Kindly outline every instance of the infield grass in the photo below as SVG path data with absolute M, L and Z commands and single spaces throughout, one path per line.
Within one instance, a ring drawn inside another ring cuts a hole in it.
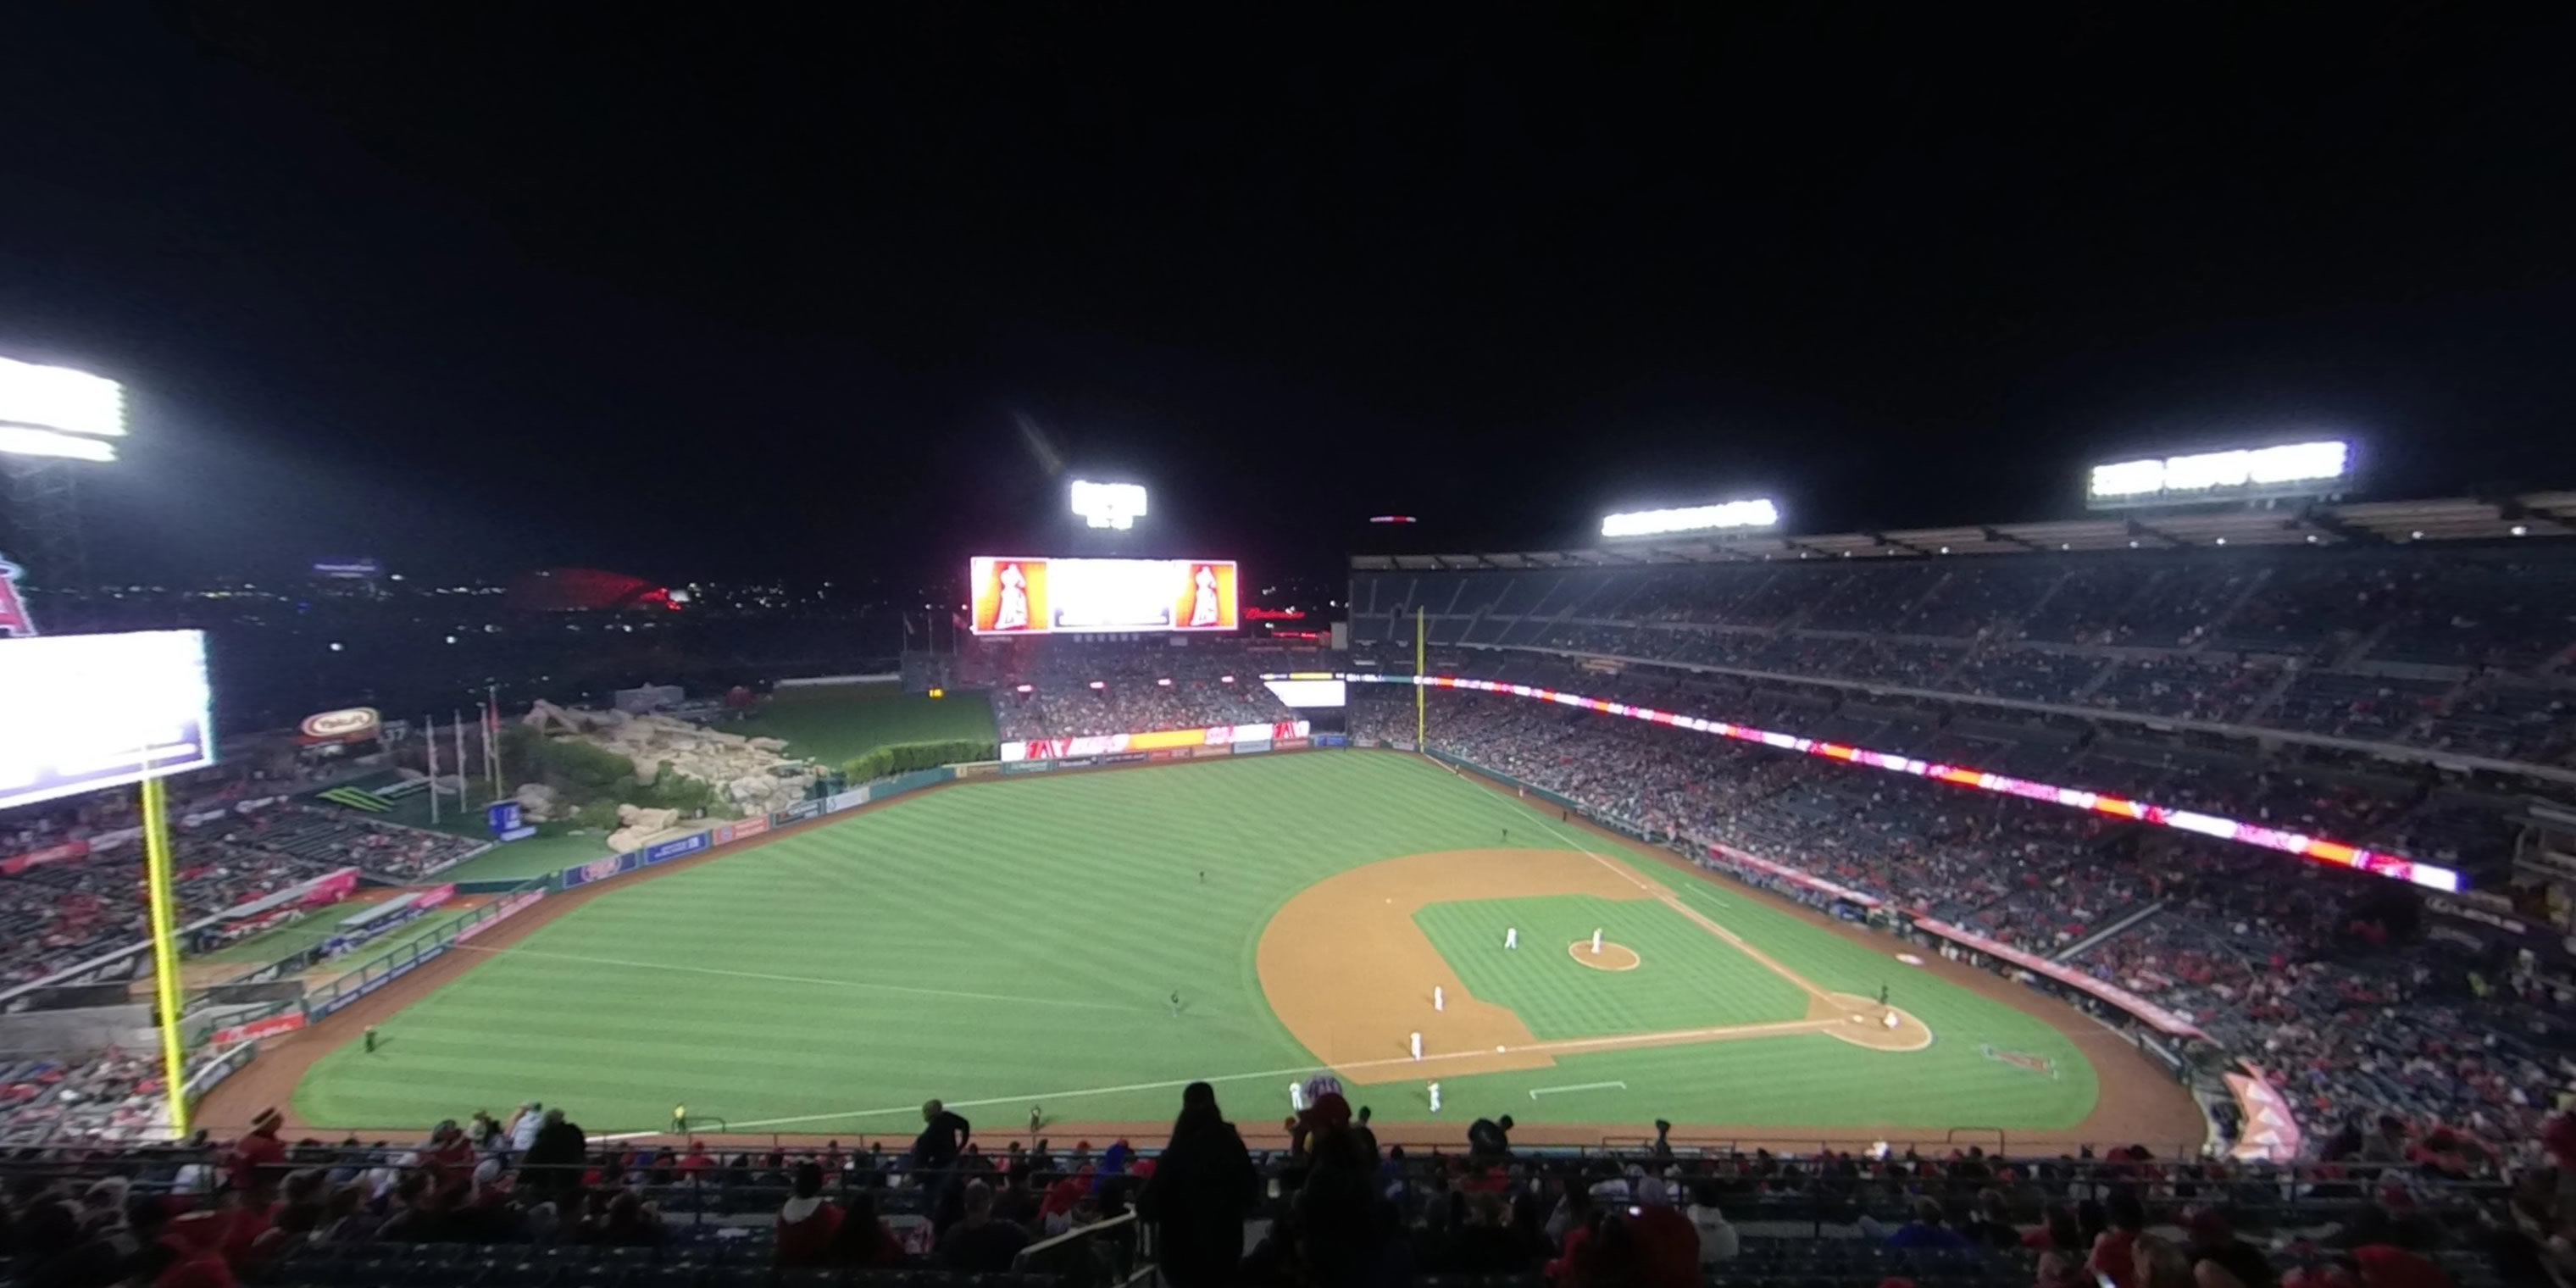
M 1807 998 L 1797 987 L 1659 902 L 1558 896 L 1434 904 L 1415 912 L 1415 921 L 1476 997 L 1510 1007 L 1540 1039 L 1549 1040 L 1751 1024 L 1804 1018 Z M 1620 973 L 1595 969 L 1577 961 L 1568 946 L 1588 940 L 1597 927 L 1607 942 L 1637 951 L 1638 968 Z M 1507 927 L 1520 930 L 1520 949 L 1506 952 L 1500 949 Z
M 1555 1068 L 1444 1079 L 1444 1122 L 1509 1111 L 1523 1122 L 1643 1123 L 1654 1117 L 1749 1127 L 1973 1124 L 2022 1130 L 2073 1127 L 2093 1108 L 2095 1076 L 2073 1043 L 2034 1016 L 1892 963 L 1895 942 L 1855 943 L 1732 887 L 1711 887 L 1547 818 L 1417 757 L 1358 752 L 1301 754 L 973 783 L 921 795 L 667 875 L 629 879 L 383 1023 L 376 1055 L 343 1045 L 316 1064 L 295 1093 L 297 1112 L 314 1127 L 396 1127 L 542 1098 L 595 1132 L 659 1130 L 678 1101 L 711 1126 L 823 1134 L 910 1133 L 921 1101 L 937 1095 L 989 1128 L 1016 1129 L 1035 1105 L 1055 1120 L 1168 1122 L 1187 1080 L 1208 1078 L 1238 1121 L 1276 1122 L 1289 1081 L 1317 1064 L 1270 1013 L 1255 970 L 1255 945 L 1272 912 L 1309 884 L 1358 865 L 1419 853 L 1491 847 L 1502 823 L 1525 848 L 1609 853 L 1823 987 L 1867 994 L 1894 977 L 1898 1003 L 1932 1026 L 1935 1046 L 1913 1054 L 1867 1051 L 1818 1034 L 1559 1056 Z M 1566 899 L 1434 905 L 1420 922 L 1471 988 L 1513 1005 L 1542 1036 L 1703 1025 L 1798 1015 L 1790 986 L 1660 904 Z M 1564 946 L 1599 923 L 1643 955 L 1646 970 L 1577 981 Z M 1420 1083 L 1360 1088 L 1382 1120 L 1429 1121 Z M 1502 962 L 1495 914 L 1522 920 L 1525 962 Z M 1990 1046 L 2047 1062 L 2038 1074 L 1982 1054 Z M 1615 1080 L 1624 1088 L 1560 1093 L 1549 1089 Z

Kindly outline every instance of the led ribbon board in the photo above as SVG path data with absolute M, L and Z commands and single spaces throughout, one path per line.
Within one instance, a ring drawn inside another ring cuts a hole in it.
M 1704 733 L 1975 789 L 2020 797 L 2269 849 L 2446 892 L 2461 891 L 2464 879 L 2455 870 L 2300 833 L 2073 788 L 2066 788 L 1950 765 L 1531 686 L 1444 676 L 1397 676 L 1348 672 L 1342 678 L 1355 683 L 1410 684 L 1427 688 L 1456 688 L 1527 698 Z

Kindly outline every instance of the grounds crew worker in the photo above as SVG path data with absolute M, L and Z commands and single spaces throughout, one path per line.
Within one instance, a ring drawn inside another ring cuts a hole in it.
M 687 1117 L 685 1103 L 679 1103 L 674 1106 L 672 1113 L 672 1135 L 685 1135 L 687 1131 Z

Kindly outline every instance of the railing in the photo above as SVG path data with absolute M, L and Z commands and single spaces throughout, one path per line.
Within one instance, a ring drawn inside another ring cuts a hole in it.
M 425 928 L 402 940 L 351 974 L 337 979 L 308 995 L 305 1001 L 306 1023 L 317 1023 L 353 1002 L 445 953 L 458 944 L 471 939 L 537 902 L 546 892 L 551 878 L 531 878 L 494 902 L 476 907 L 460 918 Z
M 1013 1271 L 1054 1274 L 1065 1288 L 1090 1288 L 1127 1283 L 1146 1259 L 1140 1232 L 1151 1228 L 1140 1223 L 1135 1212 L 1127 1211 L 1106 1220 L 1079 1227 L 1023 1247 L 1012 1263 Z

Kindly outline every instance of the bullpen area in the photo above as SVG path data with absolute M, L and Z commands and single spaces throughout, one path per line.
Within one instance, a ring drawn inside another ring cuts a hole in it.
M 1512 1114 L 1533 1144 L 1643 1137 L 1662 1116 L 1685 1138 L 1775 1142 L 2056 1143 L 2196 1145 L 2202 1122 L 2188 1095 L 2108 1029 L 2020 987 L 1724 881 L 1409 754 L 1345 750 L 993 779 L 940 788 L 544 902 L 327 1024 L 276 1044 L 202 1107 L 207 1123 L 242 1121 L 272 1102 L 312 1130 L 400 1131 L 534 1099 L 563 1106 L 593 1134 L 663 1132 L 680 1103 L 700 1131 L 822 1137 L 909 1136 L 923 1100 L 938 1096 L 991 1132 L 1022 1132 L 1034 1111 L 1059 1138 L 1124 1132 L 1159 1138 L 1187 1081 L 1207 1079 L 1249 1136 L 1277 1135 L 1292 1081 L 1330 1070 L 1391 1140 L 1458 1140 L 1474 1117 Z

